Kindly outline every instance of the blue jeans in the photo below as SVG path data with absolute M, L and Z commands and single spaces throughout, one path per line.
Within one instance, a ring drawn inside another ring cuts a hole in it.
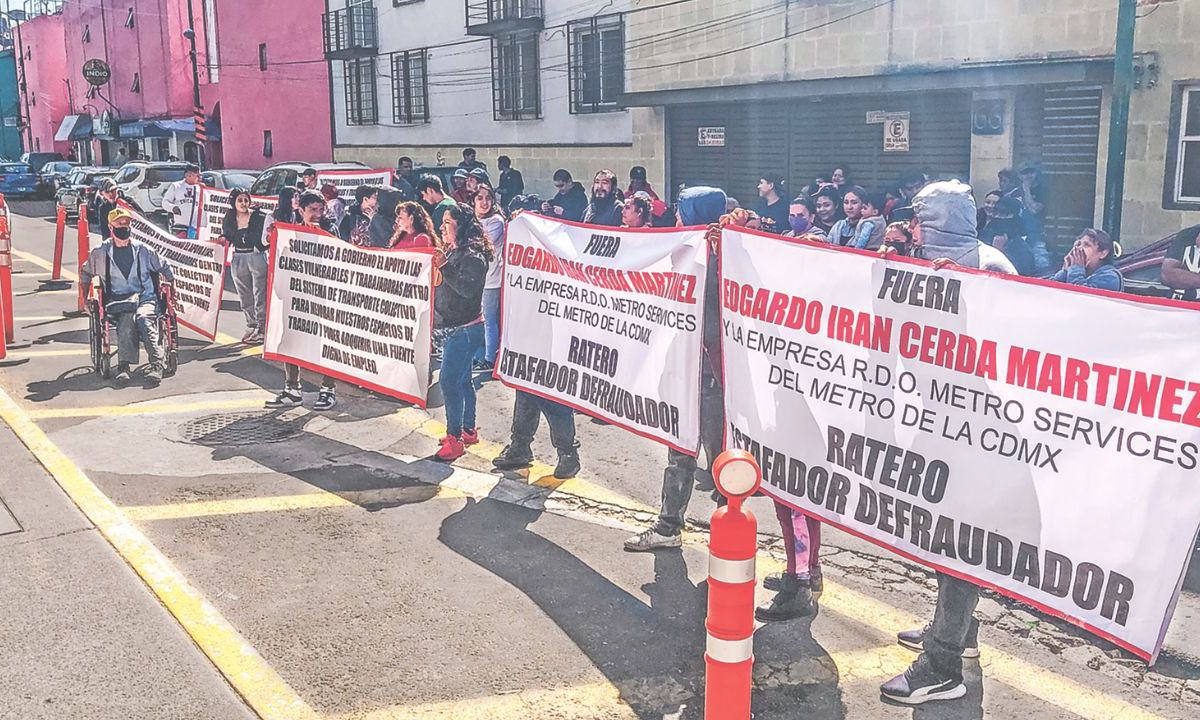
M 476 424 L 476 393 L 472 378 L 472 361 L 483 344 L 484 328 L 482 322 L 469 325 L 447 329 L 439 380 L 445 404 L 448 435 L 460 436 L 464 428 L 474 429 Z
M 484 288 L 482 301 L 485 331 L 485 341 L 476 356 L 477 360 L 493 364 L 495 363 L 499 347 L 500 327 L 500 288 Z

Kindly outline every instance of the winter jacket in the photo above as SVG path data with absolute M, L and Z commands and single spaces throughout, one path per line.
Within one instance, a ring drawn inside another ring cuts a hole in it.
M 347 209 L 338 227 L 338 234 L 340 238 L 358 246 L 371 246 L 371 241 L 369 229 L 371 224 L 371 218 L 364 214 L 360 203 L 356 202 Z
M 155 301 L 157 297 L 153 277 L 161 274 L 168 282 L 173 281 L 173 275 L 169 265 L 150 247 L 136 240 L 131 240 L 135 260 L 128 276 L 123 275 L 112 255 L 114 244 L 111 238 L 89 252 L 88 258 L 80 274 L 80 281 L 85 287 L 91 283 L 93 277 L 99 277 L 103 282 L 106 302 L 124 299 L 136 294 L 140 303 Z
M 1016 269 L 1002 252 L 977 240 L 976 208 L 970 186 L 956 180 L 930 183 L 913 200 L 914 215 L 921 225 L 921 245 L 917 250 L 926 261 L 946 258 L 960 265 L 1006 274 L 1017 274 Z
M 585 224 L 614 227 L 620 227 L 622 223 L 622 204 L 611 199 L 607 203 L 599 204 L 593 199 L 587 207 L 583 220 Z
M 1123 291 L 1123 276 L 1117 268 L 1110 264 L 1103 264 L 1089 276 L 1083 267 L 1074 265 L 1057 273 L 1053 278 L 1056 281 L 1091 288 L 1108 290 L 1118 292 Z
M 448 253 L 440 271 L 442 281 L 435 289 L 435 308 L 438 328 L 454 328 L 480 321 L 482 314 L 482 296 L 489 263 L 477 249 L 467 248 L 456 248 Z
M 578 182 L 573 182 L 566 190 L 557 194 L 548 201 L 551 206 L 563 209 L 561 215 L 556 213 L 554 217 L 576 222 L 582 221 L 588 206 L 588 198 L 582 185 Z

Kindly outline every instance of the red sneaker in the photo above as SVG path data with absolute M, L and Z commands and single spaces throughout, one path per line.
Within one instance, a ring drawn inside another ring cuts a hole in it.
M 447 435 L 441 440 L 439 450 L 435 456 L 438 460 L 449 462 L 457 459 L 463 456 L 466 452 L 465 448 L 461 440 L 457 436 Z
M 460 437 L 463 445 L 467 446 L 476 445 L 479 441 L 478 429 L 464 429 Z

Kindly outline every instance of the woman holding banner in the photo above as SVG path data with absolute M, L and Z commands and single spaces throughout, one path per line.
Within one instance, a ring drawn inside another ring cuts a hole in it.
M 447 207 L 442 226 L 443 255 L 435 278 L 440 276 L 435 294 L 436 327 L 444 331 L 445 339 L 439 382 L 445 402 L 447 433 L 436 456 L 441 461 L 452 461 L 465 454 L 465 447 L 479 441 L 476 426 L 476 395 L 471 372 L 472 362 L 484 341 L 482 301 L 489 264 L 495 257 L 492 244 L 472 210 L 464 204 Z
M 483 306 L 485 330 L 485 341 L 473 364 L 479 369 L 490 371 L 494 366 L 499 346 L 500 324 L 500 295 L 503 278 L 503 263 L 506 226 L 504 217 L 497 205 L 496 192 L 489 183 L 478 183 L 474 200 L 474 211 L 476 217 L 491 241 L 494 251 L 494 256 L 489 266 L 483 293 Z
M 268 266 L 265 237 L 266 215 L 260 210 L 251 208 L 251 196 L 246 190 L 238 188 L 231 191 L 230 200 L 231 207 L 226 213 L 222 225 L 222 240 L 233 249 L 233 255 L 230 262 L 232 276 L 246 320 L 247 331 L 242 338 L 242 343 L 261 344 L 265 330 L 265 313 L 267 294 Z

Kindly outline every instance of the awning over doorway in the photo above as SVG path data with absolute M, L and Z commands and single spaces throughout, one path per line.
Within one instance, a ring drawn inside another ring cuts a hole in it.
M 92 132 L 92 119 L 90 114 L 84 114 L 82 115 L 69 115 L 64 118 L 54 137 L 55 142 L 62 142 L 83 139 L 89 137 Z
M 184 119 L 168 119 L 135 121 L 124 123 L 118 128 L 118 136 L 122 138 L 166 138 L 176 133 L 185 134 L 194 134 L 195 130 L 194 120 L 190 118 Z

